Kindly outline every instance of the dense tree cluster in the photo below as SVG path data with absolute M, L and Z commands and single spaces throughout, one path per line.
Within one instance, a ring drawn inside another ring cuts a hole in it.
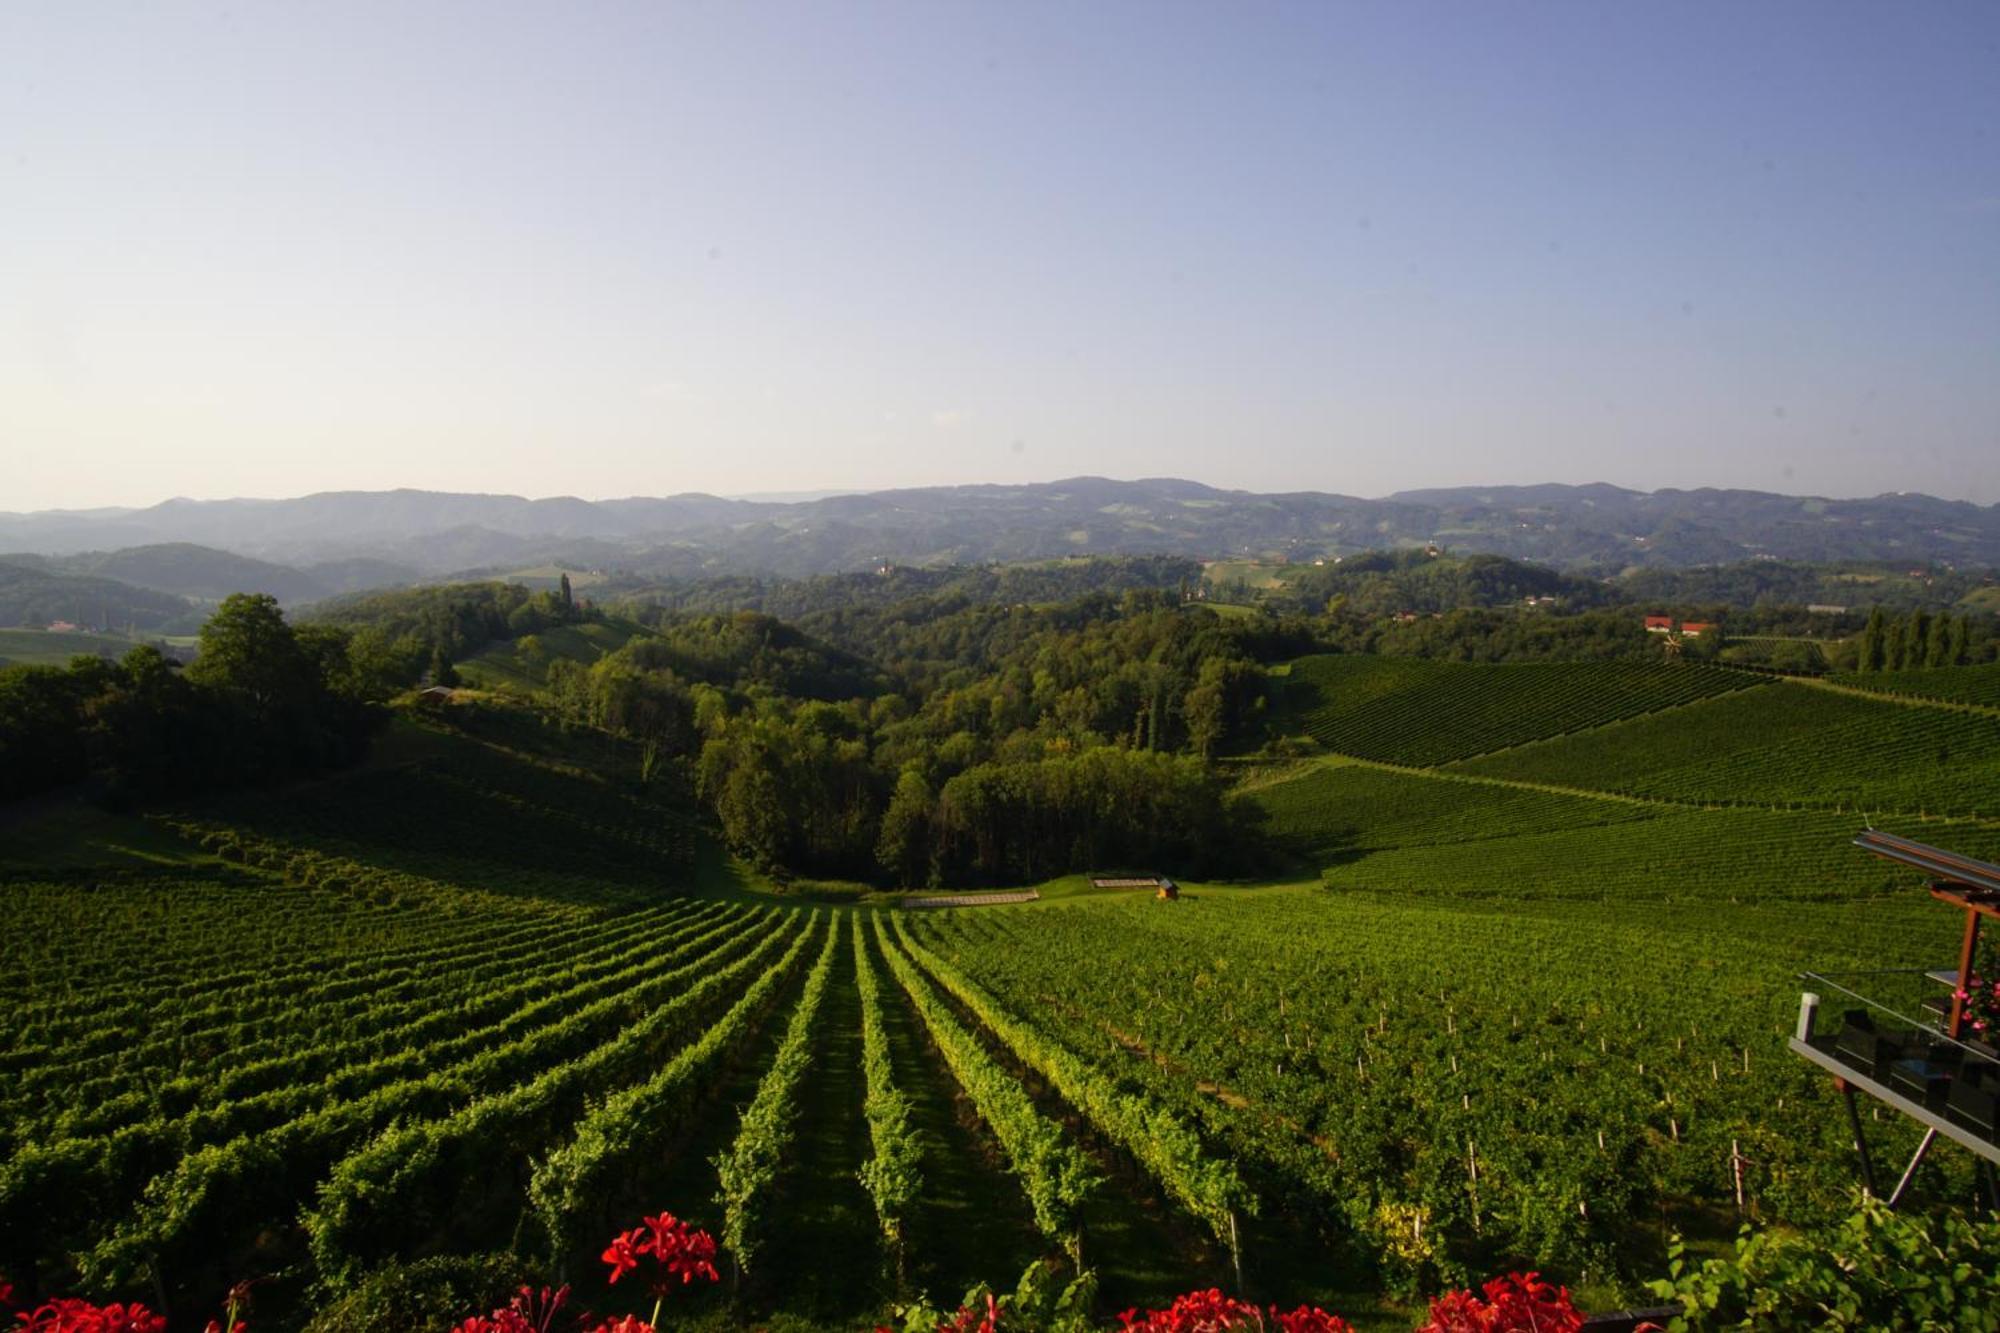
M 518 585 L 495 583 L 458 584 L 379 592 L 321 604 L 313 609 L 313 622 L 350 630 L 359 653 L 386 664 L 384 668 L 407 684 L 471 654 L 493 642 L 536 635 L 557 627 L 602 617 L 595 610 L 577 605 L 568 594 L 567 574 L 561 589 L 537 591 Z
M 1973 660 L 1975 649 L 1971 622 L 1964 616 L 1933 615 L 1920 608 L 1905 618 L 1891 618 L 1879 607 L 1872 612 L 1858 640 L 1856 669 L 1864 672 L 1924 669 L 1963 665 Z M 1978 644 L 1978 657 L 1983 661 L 1990 649 L 1990 641 Z
M 1569 615 L 1528 612 L 1511 608 L 1463 608 L 1430 615 L 1382 616 L 1355 611 L 1336 599 L 1316 626 L 1328 644 L 1339 651 L 1466 661 L 1565 661 L 1658 657 L 1661 648 L 1656 638 L 1645 633 L 1641 614 L 1628 610 L 1592 611 Z
M 1260 658 L 1291 654 L 1313 644 L 1300 626 L 1259 619 L 1233 621 L 1179 603 L 1178 593 L 1128 591 L 1120 600 L 1099 595 L 1050 608 L 953 607 L 933 599 L 897 608 L 838 613 L 837 631 L 858 647 L 875 647 L 880 666 L 756 612 L 661 618 L 657 637 L 641 638 L 591 664 L 552 663 L 545 697 L 562 718 L 634 736 L 656 753 L 680 757 L 731 846 L 761 865 L 779 872 L 906 883 L 998 881 L 1125 862 L 1213 860 L 1230 847 L 1221 791 L 1204 764 L 1261 703 Z
M 1300 611 L 1317 610 L 1336 598 L 1356 614 L 1390 615 L 1407 611 L 1425 614 L 1465 608 L 1488 608 L 1520 603 L 1528 597 L 1554 597 L 1569 609 L 1603 605 L 1614 599 L 1601 581 L 1562 574 L 1542 566 L 1494 555 L 1432 556 L 1421 550 L 1364 552 L 1300 571 L 1270 597 L 1273 604 Z
M 376 714 L 370 705 L 392 685 L 382 662 L 357 654 L 350 634 L 329 626 L 291 627 L 270 596 L 239 594 L 227 598 L 201 630 L 201 656 L 184 671 L 149 645 L 137 647 L 116 664 L 93 656 L 80 656 L 67 668 L 20 666 L 0 670 L 0 798 L 17 797 L 99 777 L 116 793 L 138 794 L 232 786 L 348 763 L 360 754 Z
M 1071 601 L 1098 593 L 1119 594 L 1129 589 L 1186 589 L 1199 583 L 1203 572 L 1198 561 L 1172 556 L 1101 556 L 1025 564 L 953 565 L 927 567 L 886 564 L 874 570 L 789 579 L 744 575 L 727 575 L 618 586 L 619 612 L 650 624 L 679 613 L 752 610 L 797 623 L 825 613 L 933 603 L 949 611 L 977 605 L 1041 605 Z

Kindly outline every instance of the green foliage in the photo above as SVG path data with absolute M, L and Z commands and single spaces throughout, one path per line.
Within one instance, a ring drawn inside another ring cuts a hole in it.
M 1491 827 L 1488 836 L 1462 844 L 1440 843 L 1374 850 L 1361 859 L 1341 855 L 1323 871 L 1327 886 L 1431 894 L 1441 897 L 1665 901 L 1854 900 L 1880 895 L 1909 880 L 1886 863 L 1862 857 L 1851 846 L 1858 818 L 1831 811 L 1736 808 L 1704 809 L 1658 807 L 1654 818 L 1571 828 Z M 2000 830 L 1987 823 L 1889 820 L 1878 826 L 1984 857 L 2000 852 Z
M 932 828 L 935 796 L 920 769 L 908 767 L 900 774 L 883 816 L 875 853 L 877 861 L 896 886 L 908 888 L 931 882 L 935 877 L 931 849 L 933 845 Z
M 792 925 L 768 932 L 751 951 L 721 967 L 711 965 L 676 994 L 566 1060 L 542 1062 L 517 1082 L 475 1099 L 443 1117 L 396 1126 L 334 1164 L 304 1220 L 320 1278 L 336 1289 L 355 1281 L 369 1266 L 410 1248 L 425 1236 L 493 1226 L 476 1204 L 488 1187 L 495 1159 L 522 1166 L 574 1129 L 573 1149 L 603 1142 L 591 1133 L 638 1106 L 660 1108 L 662 1121 L 686 1106 L 690 1090 L 743 1035 L 788 976 L 811 932 Z M 573 1190 L 595 1160 L 586 1148 L 549 1157 L 535 1171 L 530 1189 L 556 1242 L 573 1241 L 581 1208 L 603 1208 L 603 1191 L 587 1203 Z M 573 1188 L 555 1192 L 541 1186 L 549 1176 Z M 616 1089 L 623 1089 L 586 1116 L 586 1107 Z M 659 1071 L 644 1083 L 630 1083 L 652 1068 Z
M 1942 702 L 1969 704 L 1987 708 L 2000 708 L 2000 663 L 1986 663 L 1978 665 L 1937 667 L 1920 670 L 1865 673 L 1834 677 L 1838 683 L 1879 692 Z
M 572 1122 L 573 1137 L 535 1165 L 526 1193 L 559 1257 L 587 1246 L 604 1223 L 621 1173 L 674 1139 L 685 1116 L 706 1093 L 723 1060 L 743 1048 L 802 961 L 815 929 L 801 914 L 794 914 L 753 954 L 731 969 L 716 996 L 732 993 L 725 988 L 755 975 L 724 1013 L 710 1009 L 705 1016 L 713 1024 L 697 1037 L 684 1037 L 685 1045 L 652 1074 L 630 1081 L 592 1105 Z M 788 945 L 776 960 L 769 955 L 780 941 Z M 637 1071 L 620 1069 L 629 1080 Z
M 1966 815 L 1994 813 L 1994 781 L 2000 774 L 2000 716 L 1874 700 L 1789 680 L 1661 715 L 1622 722 L 1586 734 L 1549 740 L 1462 764 L 1459 771 L 1493 777 L 1577 786 L 1652 798 L 1709 804 L 1806 805 L 1867 817 L 1894 813 Z
M 1932 615 L 1921 606 L 1903 620 L 1890 619 L 1879 606 L 1872 611 L 1860 636 L 1856 667 L 1864 676 L 1879 673 L 1911 673 L 1963 666 L 1971 660 L 1973 637 L 1971 623 L 1967 616 Z M 1990 631 L 1980 637 L 1991 638 Z
M 345 764 L 360 756 L 379 716 L 369 705 L 381 696 L 345 634 L 320 627 L 292 628 L 269 596 L 234 595 L 227 599 L 202 629 L 202 656 L 183 672 L 152 646 L 135 647 L 120 663 L 78 656 L 67 669 L 20 667 L 0 669 L 0 798 L 15 797 L 98 776 L 120 797 L 236 786 Z
M 896 929 L 903 948 L 1025 1065 L 1042 1075 L 1099 1130 L 1132 1155 L 1170 1197 L 1206 1225 L 1218 1240 L 1233 1247 L 1238 1214 L 1254 1215 L 1258 1206 L 1232 1163 L 1208 1151 L 1195 1127 L 1145 1093 L 1120 1087 L 1116 1081 L 1007 1012 L 989 993 L 912 940 L 899 916 Z
M 922 1149 L 912 1124 L 912 1104 L 908 1095 L 897 1089 L 883 1015 L 880 986 L 866 944 L 859 914 L 850 919 L 857 987 L 862 1019 L 865 1114 L 869 1127 L 871 1155 L 858 1174 L 874 1205 L 877 1219 L 899 1286 L 906 1272 L 905 1224 L 924 1187 L 921 1171 Z
M 330 1301 L 313 1316 L 303 1333 L 448 1333 L 464 1319 L 466 1312 L 499 1308 L 536 1275 L 520 1257 L 507 1253 L 467 1256 L 435 1256 L 406 1264 L 392 1262 L 373 1272 L 351 1291 Z
M 1067 1140 L 1060 1127 L 1037 1111 L 1021 1087 L 984 1050 L 977 1039 L 963 1027 L 903 951 L 890 942 L 879 915 L 875 919 L 876 941 L 892 972 L 921 1017 L 943 1059 L 1004 1150 L 1010 1170 L 1019 1178 L 1041 1233 L 1076 1257 L 1081 1243 L 1080 1206 L 1103 1182 L 1085 1155 Z
M 996 1327 L 1031 1333 L 1084 1333 L 1098 1326 L 1093 1314 L 1098 1284 L 1095 1274 L 1089 1270 L 1065 1280 L 1065 1269 L 1046 1258 L 1030 1265 L 1023 1273 L 1013 1293 L 999 1294 L 984 1282 L 968 1290 L 954 1309 L 940 1309 L 923 1300 L 895 1309 L 903 1333 L 934 1333 L 937 1329 L 950 1327 L 961 1311 L 971 1311 L 973 1326 L 982 1327 L 990 1314 Z
M 1351 859 L 1365 851 L 1436 845 L 1455 847 L 1468 843 L 1558 830 L 1594 828 L 1656 818 L 1664 812 L 1659 807 L 1637 802 L 1392 770 L 1348 762 L 1323 760 L 1285 769 L 1260 782 L 1247 794 L 1266 815 L 1266 831 L 1281 847 L 1318 868 Z
M 1751 674 L 1682 663 L 1648 662 L 1543 663 L 1491 666 L 1332 654 L 1298 659 L 1285 676 L 1275 678 L 1273 728 L 1300 727 L 1331 750 L 1394 763 L 1426 765 L 1458 759 L 1762 685 L 1764 680 Z
M 1070 602 L 1092 595 L 1119 594 L 1132 589 L 1169 589 L 1199 581 L 1202 567 L 1196 560 L 1165 556 L 1098 556 L 1022 564 L 920 566 L 894 564 L 885 572 L 856 572 L 795 579 L 725 576 L 669 581 L 633 592 L 623 609 L 650 621 L 677 613 L 755 611 L 799 624 L 865 656 L 878 656 L 873 627 L 886 623 L 932 620 L 975 606 L 1007 607 Z
M 1198 874 L 1240 866 L 1245 843 L 1225 804 L 1221 782 L 1194 759 L 1106 747 L 1029 763 L 978 765 L 947 781 L 940 790 L 930 822 L 933 838 L 932 860 L 942 881 L 953 883 L 1030 882 L 1070 872 L 1123 865 L 1169 865 L 1178 873 Z
M 668 672 L 680 680 L 746 689 L 757 687 L 800 698 L 831 701 L 879 694 L 886 685 L 880 673 L 864 660 L 823 642 L 793 626 L 769 616 L 743 611 L 731 614 L 664 617 L 651 624 L 652 635 L 634 639 L 621 653 L 626 664 L 640 672 Z
M 1568 608 L 1595 606 L 1606 600 L 1606 591 L 1598 581 L 1562 574 L 1549 568 L 1492 554 L 1436 557 L 1419 550 L 1365 552 L 1300 570 L 1269 598 L 1277 604 L 1316 610 L 1335 598 L 1341 599 L 1350 613 L 1371 618 L 1410 612 L 1426 614 L 1469 608 L 1489 608 L 1519 604 L 1527 597 L 1556 597 Z
M 461 661 L 495 640 L 506 640 L 591 618 L 594 614 L 566 604 L 555 590 L 537 592 L 516 584 L 472 583 L 401 589 L 360 595 L 316 604 L 311 611 L 315 621 L 368 633 L 408 664 L 407 684 L 435 652 L 452 661 Z
M 715 719 L 696 763 L 697 790 L 710 804 L 729 843 L 761 866 L 851 878 L 865 876 L 872 870 L 882 775 L 870 761 L 865 717 L 856 705 L 807 704 L 794 708 L 774 706 Z
M 820 957 L 812 968 L 780 1044 L 740 1122 L 737 1136 L 729 1149 L 714 1159 L 719 1181 L 717 1200 L 723 1207 L 722 1243 L 740 1272 L 752 1272 L 773 1224 L 773 1192 L 785 1155 L 795 1139 L 800 1085 L 812 1058 L 810 1046 L 813 1030 L 834 964 L 841 932 L 829 927 Z
M 1450 887 L 1422 881 L 1409 894 L 1239 894 L 1197 889 L 1172 906 L 1141 897 L 1087 898 L 1020 911 L 929 913 L 909 919 L 924 948 L 992 996 L 1023 997 L 1035 1035 L 1145 1095 L 1193 1127 L 1277 1211 L 1310 1218 L 1392 1272 L 1414 1264 L 1425 1282 L 1466 1277 L 1454 1264 L 1468 1250 L 1603 1279 L 1621 1272 L 1629 1234 L 1674 1199 L 1729 1206 L 1732 1144 L 1756 1164 L 1746 1175 L 1753 1206 L 1800 1221 L 1844 1208 L 1853 1177 L 1850 1142 L 1822 1075 L 1784 1051 L 1801 966 L 1860 966 L 1878 949 L 1913 958 L 1948 949 L 1951 927 L 1914 902 L 1910 911 L 1789 903 L 1780 908 L 1603 904 L 1535 898 L 1530 878 L 1496 878 L 1500 904 L 1459 900 Z M 1879 1151 L 1909 1151 L 1915 1132 L 1884 1120 Z M 1971 1186 L 1965 1165 L 1951 1162 L 1944 1190 Z M 1421 1214 L 1427 1252 L 1397 1219 Z M 1639 867 L 1595 886 L 1631 886 L 1647 874 Z M 1659 983 L 1664 959 L 1675 983 Z
M 683 942 L 635 961 L 619 987 L 524 1010 L 517 1025 L 436 1051 L 414 1071 L 391 1066 L 392 1078 L 371 1080 L 356 1095 L 329 1098 L 317 1109 L 192 1151 L 150 1182 L 136 1210 L 108 1216 L 84 1267 L 97 1281 L 118 1281 L 157 1263 L 177 1267 L 205 1247 L 252 1237 L 274 1217 L 292 1215 L 317 1187 L 321 1198 L 305 1224 L 316 1253 L 327 1256 L 321 1273 L 337 1283 L 361 1275 L 360 1254 L 380 1260 L 399 1237 L 456 1216 L 472 1227 L 491 1223 L 480 1208 L 458 1209 L 456 1193 L 484 1179 L 481 1154 L 512 1134 L 528 1139 L 611 1077 L 652 1061 L 667 1044 L 712 1018 L 731 981 L 766 959 L 779 934 L 751 928 L 716 950 L 714 940 Z
M 1952 1210 L 1929 1217 L 1894 1213 L 1879 1200 L 1863 1196 L 1855 1213 L 1830 1230 L 1801 1233 L 1743 1228 L 1732 1256 L 1691 1264 L 1678 1237 L 1669 1248 L 1669 1278 L 1649 1284 L 1654 1296 L 1682 1308 L 1668 1326 L 1672 1333 L 1735 1328 L 1762 1330 L 1963 1330 L 1991 1328 L 2000 1323 L 2000 1221 Z

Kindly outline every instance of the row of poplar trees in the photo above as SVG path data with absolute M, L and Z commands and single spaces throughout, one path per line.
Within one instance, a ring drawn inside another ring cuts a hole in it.
M 1933 615 L 1922 609 L 1914 610 L 1906 619 L 1890 618 L 1879 605 L 1872 611 L 1860 638 L 1857 669 L 1866 672 L 1910 670 L 1962 665 L 1969 659 L 1970 625 L 1964 616 Z

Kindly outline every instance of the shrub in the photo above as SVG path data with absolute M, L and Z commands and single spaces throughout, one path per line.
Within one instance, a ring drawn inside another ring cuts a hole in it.
M 370 1274 L 349 1292 L 318 1313 L 306 1327 L 305 1333 L 444 1333 L 457 1325 L 467 1310 L 501 1307 L 531 1277 L 526 1263 L 509 1253 L 468 1256 L 437 1256 L 405 1265 L 392 1263 Z
M 1682 1313 L 1668 1324 L 1671 1332 L 1732 1328 L 1780 1331 L 1815 1329 L 1892 1330 L 1992 1328 L 2000 1313 L 2000 1221 L 1948 1212 L 1932 1220 L 1896 1214 L 1879 1200 L 1863 1196 L 1857 1211 L 1828 1234 L 1806 1235 L 1773 1231 L 1740 1233 L 1734 1256 L 1689 1267 L 1678 1236 L 1670 1247 L 1670 1278 L 1651 1284 L 1655 1296 L 1680 1304 Z

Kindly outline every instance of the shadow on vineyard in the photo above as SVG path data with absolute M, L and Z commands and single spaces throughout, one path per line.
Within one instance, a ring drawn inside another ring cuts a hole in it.
M 882 1022 L 892 1059 L 892 1082 L 911 1099 L 911 1123 L 922 1140 L 921 1188 L 908 1232 L 922 1243 L 911 1245 L 910 1288 L 940 1295 L 971 1288 L 994 1273 L 1020 1272 L 1042 1252 L 1031 1213 L 1017 1190 L 992 1188 L 994 1178 L 1004 1172 L 1005 1155 L 941 1063 L 905 998 L 891 986 L 883 1001 Z M 878 957 L 871 939 L 867 956 Z

